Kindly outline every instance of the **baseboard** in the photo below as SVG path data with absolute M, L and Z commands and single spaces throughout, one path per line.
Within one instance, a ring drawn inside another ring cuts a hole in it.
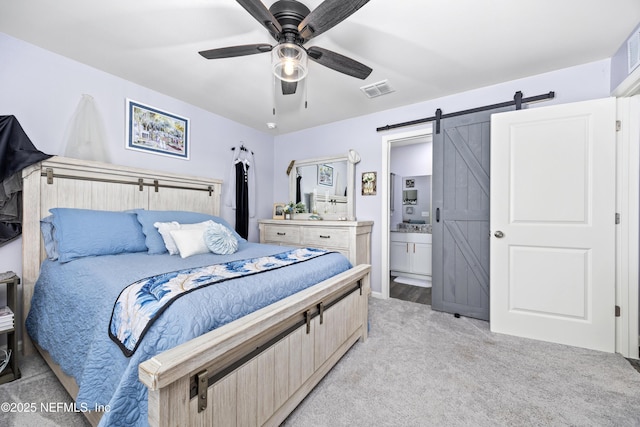
M 430 280 L 411 278 L 413 277 L 398 276 L 394 278 L 394 281 L 398 283 L 405 284 L 413 286 L 428 288 L 432 287 L 432 284 Z

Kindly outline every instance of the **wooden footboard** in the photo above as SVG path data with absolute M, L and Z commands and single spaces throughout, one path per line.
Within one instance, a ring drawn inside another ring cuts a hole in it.
M 367 340 L 368 297 L 370 293 L 370 265 L 359 265 L 321 283 L 154 357 L 139 365 L 139 378 L 148 387 L 149 403 L 149 422 L 150 426 L 193 425 L 255 426 L 266 425 L 279 425 L 358 339 Z

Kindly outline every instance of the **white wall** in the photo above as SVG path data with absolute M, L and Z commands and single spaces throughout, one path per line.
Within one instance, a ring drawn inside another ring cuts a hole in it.
M 360 153 L 362 160 L 356 167 L 356 215 L 359 220 L 371 220 L 375 222 L 372 234 L 372 288 L 374 292 L 381 292 L 381 248 L 383 236 L 379 227 L 382 216 L 380 190 L 376 196 L 361 196 L 360 177 L 362 172 L 377 171 L 380 178 L 382 156 L 381 139 L 383 135 L 406 132 L 413 129 L 428 128 L 431 124 L 422 125 L 385 132 L 376 132 L 377 127 L 433 116 L 437 108 L 442 108 L 443 114 L 511 100 L 516 91 L 522 91 L 525 97 L 537 95 L 555 91 L 556 99 L 531 105 L 532 108 L 561 103 L 573 102 L 610 96 L 610 61 L 608 59 L 500 84 L 382 112 L 363 116 L 276 137 L 274 159 L 274 195 L 277 200 L 286 200 L 288 185 L 285 171 L 290 160 L 319 157 L 340 154 L 352 148 Z
M 272 178 L 274 174 L 272 157 L 273 147 L 272 136 L 205 111 L 175 99 L 0 33 L 0 80 L 3 84 L 0 100 L 0 115 L 15 115 L 37 149 L 49 154 L 60 155 L 64 153 L 63 140 L 67 126 L 83 94 L 92 95 L 106 126 L 109 153 L 114 164 L 161 170 L 198 176 L 228 179 L 232 156 L 231 148 L 241 141 L 255 153 L 257 178 L 257 217 L 250 221 L 249 240 L 258 241 L 257 218 L 271 217 L 273 195 Z M 191 133 L 191 146 L 190 161 L 133 151 L 125 149 L 125 98 L 130 98 L 140 102 L 190 119 Z M 12 270 L 21 275 L 21 239 L 0 248 L 0 271 Z M 235 221 L 234 211 L 224 206 L 221 215 L 233 225 Z M 223 185 L 223 194 L 229 189 Z

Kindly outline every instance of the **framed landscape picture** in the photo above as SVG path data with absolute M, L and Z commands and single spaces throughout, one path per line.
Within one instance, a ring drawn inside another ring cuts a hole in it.
M 149 153 L 180 158 L 189 160 L 189 119 L 170 113 L 127 99 L 126 104 L 126 148 Z

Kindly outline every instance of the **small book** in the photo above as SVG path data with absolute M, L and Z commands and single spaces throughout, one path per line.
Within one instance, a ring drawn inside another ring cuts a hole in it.
M 0 319 L 6 316 L 11 316 L 12 318 L 14 314 L 10 308 L 11 307 L 5 306 L 4 307 L 0 307 Z

